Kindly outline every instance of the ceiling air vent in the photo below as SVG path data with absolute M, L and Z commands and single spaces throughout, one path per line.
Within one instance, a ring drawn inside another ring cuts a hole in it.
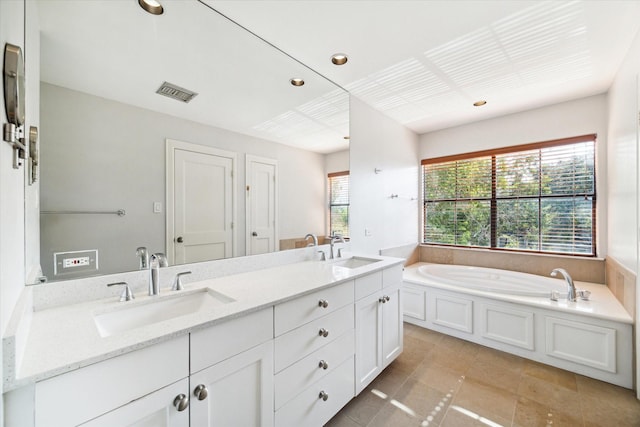
M 188 90 L 172 84 L 165 81 L 158 89 L 156 93 L 187 103 L 193 99 L 197 94 L 197 93 Z

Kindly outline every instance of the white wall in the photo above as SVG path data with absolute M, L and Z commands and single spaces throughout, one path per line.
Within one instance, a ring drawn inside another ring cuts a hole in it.
M 609 91 L 608 97 L 609 119 L 608 149 L 609 177 L 608 181 L 609 241 L 608 245 L 609 255 L 633 272 L 638 273 L 639 238 L 638 219 L 639 206 L 638 187 L 638 122 L 640 118 L 638 79 L 640 71 L 640 33 L 635 39 Z M 636 281 L 636 338 L 636 390 L 640 399 L 640 368 L 640 331 L 638 327 L 640 320 L 640 282 Z
M 13 169 L 13 152 L 11 146 L 4 141 L 0 141 L 0 331 L 4 335 L 13 308 L 23 287 L 24 281 L 24 186 L 25 168 Z M 0 45 L 4 51 L 5 42 L 21 46 L 26 57 L 24 39 L 24 5 L 22 0 L 1 0 L 0 5 Z M 0 121 L 3 125 L 7 121 L 4 100 L 0 109 Z M 28 80 L 25 87 L 28 97 L 33 89 Z M 27 117 L 27 128 L 32 122 L 32 117 Z M 0 421 L 3 415 L 2 406 L 0 402 Z M 0 90 L 4 99 L 3 85 Z M 0 352 L 0 364 L 2 359 Z
M 419 218 L 418 192 L 419 184 L 419 163 L 417 153 L 418 136 L 408 129 L 352 96 L 350 110 L 350 188 L 351 194 L 350 227 L 353 251 L 362 253 L 377 254 L 380 250 L 418 242 Z M 390 198 L 393 193 L 398 198 Z M 367 229 L 370 235 L 364 235 Z M 376 174 L 375 169 L 382 170 Z
M 350 166 L 349 162 L 350 158 L 349 153 L 349 149 L 332 153 L 325 155 L 325 174 L 333 173 L 338 172 L 348 171 Z
M 476 151 L 596 133 L 598 136 L 596 144 L 596 188 L 598 200 L 596 219 L 598 256 L 605 257 L 607 253 L 607 138 L 607 112 L 606 95 L 603 94 L 526 111 L 421 135 L 419 146 L 420 159 L 431 158 Z
M 245 255 L 245 153 L 278 160 L 279 181 L 279 239 L 301 237 L 312 230 L 323 230 L 325 215 L 325 155 L 291 147 L 131 106 L 42 82 L 41 93 L 42 210 L 108 210 L 126 209 L 125 217 L 88 215 L 82 216 L 43 215 L 41 221 L 43 271 L 51 278 L 53 251 L 100 249 L 100 274 L 137 269 L 135 250 L 138 246 L 145 246 L 152 252 L 164 251 L 165 233 L 165 214 L 153 214 L 153 202 L 165 202 L 165 138 L 214 147 L 238 153 L 236 178 L 238 216 L 236 220 L 237 254 Z

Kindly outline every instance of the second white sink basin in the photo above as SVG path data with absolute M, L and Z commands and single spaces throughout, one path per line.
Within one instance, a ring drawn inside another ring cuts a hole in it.
M 116 310 L 94 315 L 94 321 L 101 337 L 105 337 L 155 323 L 198 312 L 208 310 L 221 305 L 235 302 L 235 300 L 221 293 L 206 288 L 190 293 L 173 295 L 165 297 L 156 297 L 159 299 L 150 299 L 142 303 L 123 307 Z
M 361 257 L 350 257 L 352 258 L 347 258 L 343 260 L 340 260 L 332 262 L 332 265 L 347 268 L 352 269 L 368 265 L 374 263 L 382 261 L 378 259 L 367 258 Z

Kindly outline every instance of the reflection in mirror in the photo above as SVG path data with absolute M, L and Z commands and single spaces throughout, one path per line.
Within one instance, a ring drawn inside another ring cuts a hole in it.
M 40 37 L 40 138 L 41 142 L 40 219 L 40 265 L 49 281 L 136 270 L 141 266 L 138 248 L 144 247 L 148 254 L 166 253 L 171 265 L 306 246 L 305 234 L 328 235 L 327 174 L 348 170 L 348 93 L 196 0 L 165 2 L 163 15 L 148 15 L 135 1 L 39 0 L 36 15 L 27 17 L 27 26 L 38 25 Z M 184 95 L 174 88 L 159 90 L 164 81 L 197 94 L 188 103 L 158 94 Z M 305 86 L 295 87 L 289 81 L 296 76 L 305 79 Z M 27 229 L 27 233 L 38 233 L 38 229 Z

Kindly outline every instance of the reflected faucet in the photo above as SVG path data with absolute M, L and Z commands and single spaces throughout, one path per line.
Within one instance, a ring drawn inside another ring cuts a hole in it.
M 337 234 L 333 234 L 335 235 L 330 236 L 330 259 L 334 259 L 334 244 L 338 242 L 346 243 L 344 239 L 341 235 Z
M 149 263 L 150 267 L 149 282 L 148 295 L 150 296 L 159 295 L 159 268 L 168 266 L 167 257 L 162 253 L 155 253 L 150 256 L 150 261 Z
M 314 234 L 310 233 L 306 235 L 304 239 L 306 241 L 310 238 L 312 238 L 313 242 L 307 245 L 307 247 L 312 246 L 318 246 L 318 239 L 316 235 Z
M 575 286 L 571 277 L 567 271 L 561 268 L 557 268 L 551 271 L 551 276 L 555 278 L 559 272 L 563 276 L 567 283 L 568 289 L 567 293 L 567 297 L 568 301 L 576 302 L 577 298 L 576 299 L 577 294 Z
M 146 247 L 138 247 L 136 250 L 136 254 L 139 258 L 139 270 L 149 269 L 149 255 L 148 251 Z

